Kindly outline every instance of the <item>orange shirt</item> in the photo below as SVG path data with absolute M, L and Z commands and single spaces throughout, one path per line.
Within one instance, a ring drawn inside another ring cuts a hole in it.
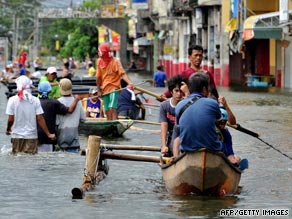
M 113 57 L 113 58 L 110 62 L 105 68 L 100 68 L 97 64 L 96 73 L 96 78 L 99 78 L 101 81 L 102 92 L 105 93 L 107 93 L 120 88 L 120 80 L 123 74 L 124 76 L 125 72 L 119 60 Z

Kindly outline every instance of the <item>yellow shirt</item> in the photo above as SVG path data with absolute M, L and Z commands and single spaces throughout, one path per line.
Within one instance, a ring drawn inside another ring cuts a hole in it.
M 93 76 L 95 76 L 95 72 L 96 74 L 95 69 L 92 65 L 92 67 L 90 67 L 88 71 L 88 75 L 92 77 Z

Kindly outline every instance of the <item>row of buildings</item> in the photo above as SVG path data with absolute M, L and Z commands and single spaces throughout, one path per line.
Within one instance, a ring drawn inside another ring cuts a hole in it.
M 142 67 L 151 72 L 155 72 L 155 66 L 162 63 L 168 76 L 170 77 L 184 70 L 188 64 L 187 49 L 190 44 L 198 44 L 204 47 L 204 56 L 203 67 L 213 73 L 216 84 L 222 86 L 238 85 L 259 86 L 275 86 L 283 88 L 292 88 L 292 52 L 290 43 L 292 32 L 291 24 L 292 0 L 173 0 L 132 0 L 128 14 L 129 18 L 128 37 L 127 54 L 132 59 L 138 59 L 143 65 Z

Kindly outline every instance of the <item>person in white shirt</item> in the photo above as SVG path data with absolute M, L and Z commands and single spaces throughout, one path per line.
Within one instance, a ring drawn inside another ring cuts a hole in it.
M 6 135 L 11 135 L 12 149 L 13 154 L 20 152 L 35 154 L 38 150 L 37 144 L 38 140 L 37 129 L 37 122 L 48 137 L 53 140 L 56 138 L 55 134 L 51 134 L 48 129 L 45 121 L 43 117 L 43 110 L 40 103 L 39 99 L 31 94 L 31 90 L 32 82 L 27 76 L 24 75 L 17 78 L 16 81 L 17 89 L 18 93 L 15 95 L 9 98 L 6 109 L 6 113 L 8 116 L 6 132 Z

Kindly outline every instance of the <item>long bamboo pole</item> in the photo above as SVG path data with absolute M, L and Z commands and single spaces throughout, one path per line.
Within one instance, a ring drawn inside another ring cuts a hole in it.
M 101 144 L 101 148 L 102 147 L 106 149 L 110 149 L 123 150 L 129 150 L 146 151 L 155 151 L 160 152 L 161 150 L 161 148 L 156 146 L 144 146 L 128 145 L 121 145 L 105 144 Z
M 156 98 L 161 99 L 162 97 L 159 95 L 150 91 L 145 89 L 138 86 L 135 86 L 134 89 L 141 91 L 143 93 L 145 93 Z M 162 99 L 166 100 L 166 98 L 164 98 Z
M 105 149 L 112 150 L 125 150 L 142 151 L 147 151 L 160 152 L 161 150 L 161 148 L 156 146 L 145 146 L 127 145 L 121 145 L 105 144 L 101 144 L 101 147 Z M 86 154 L 86 150 L 82 150 L 81 153 L 82 156 L 85 156 Z
M 101 137 L 97 136 L 90 135 L 88 139 L 88 147 L 86 155 L 86 161 L 84 169 L 84 173 L 83 182 L 82 186 L 79 188 L 73 188 L 71 192 L 73 196 L 73 198 L 83 198 L 85 192 L 90 190 L 95 185 L 105 178 L 106 174 L 105 173 L 101 171 L 97 172 L 97 168 L 99 160 L 100 150 L 100 145 Z
M 160 125 L 160 123 L 159 122 L 155 122 L 142 120 L 134 120 L 134 123 L 148 124 L 151 125 Z
M 160 163 L 162 158 L 164 160 L 166 160 L 166 158 L 163 158 L 156 156 L 143 155 L 129 154 L 118 153 L 109 151 L 106 151 L 102 153 L 102 157 L 105 159 L 113 159 L 120 160 L 137 161 L 152 162 L 156 163 Z

